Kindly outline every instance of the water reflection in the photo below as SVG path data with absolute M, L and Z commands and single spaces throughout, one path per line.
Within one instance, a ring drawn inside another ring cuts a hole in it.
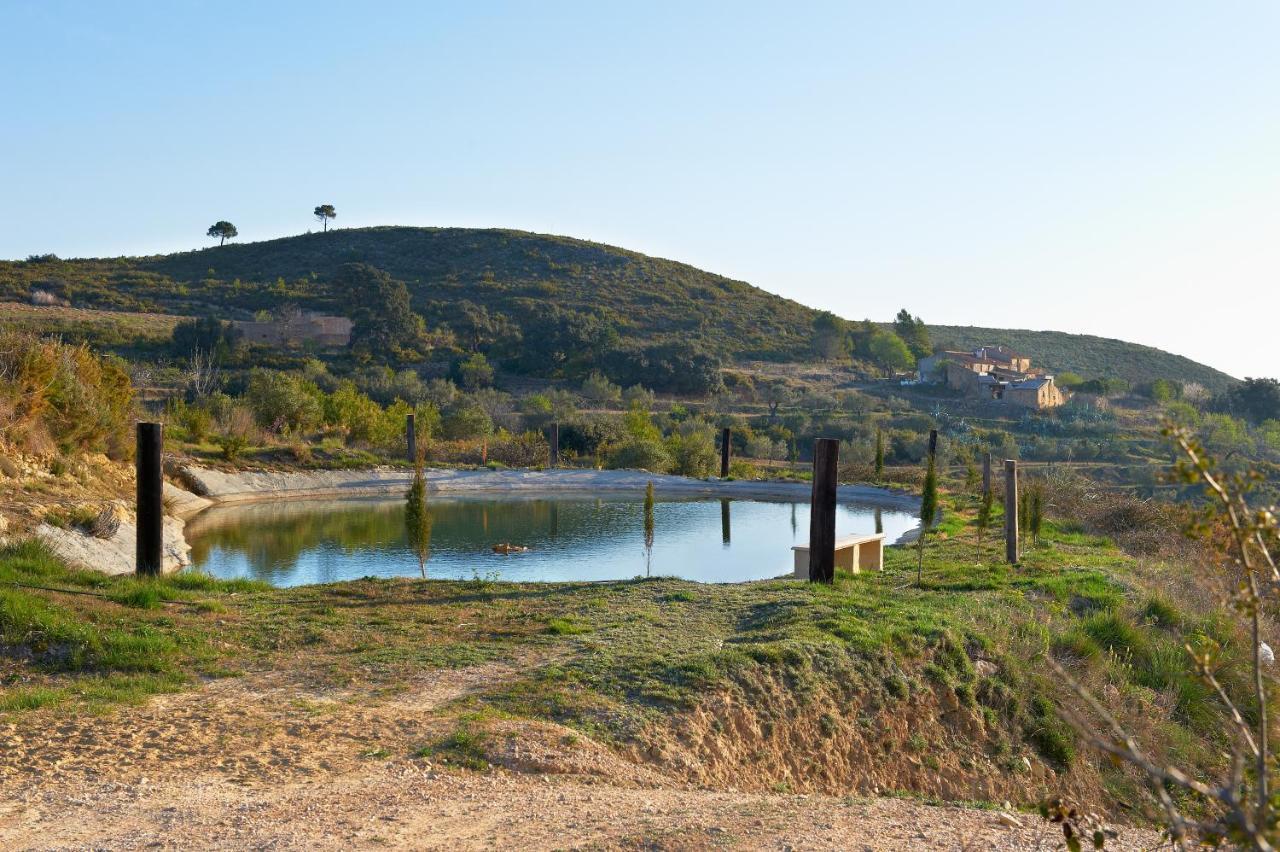
M 653 573 L 709 582 L 730 582 L 779 576 L 789 573 L 792 562 L 790 547 L 808 535 L 808 504 L 723 499 L 659 500 L 653 506 L 655 535 L 650 552 L 646 541 L 643 502 L 639 494 L 636 499 L 610 498 L 501 499 L 433 496 L 426 506 L 430 517 L 430 575 L 437 578 L 492 576 L 509 580 L 597 580 L 643 576 L 651 563 Z M 212 509 L 192 519 L 186 528 L 195 567 L 222 577 L 255 577 L 280 585 L 338 581 L 366 576 L 410 576 L 419 574 L 418 557 L 407 533 L 404 498 L 269 502 Z M 877 525 L 877 513 L 891 541 L 916 526 L 912 513 L 841 504 L 837 513 L 837 534 L 870 533 Z M 528 547 L 530 551 L 503 556 L 492 552 L 498 542 Z M 739 522 L 736 536 L 731 528 L 732 515 Z

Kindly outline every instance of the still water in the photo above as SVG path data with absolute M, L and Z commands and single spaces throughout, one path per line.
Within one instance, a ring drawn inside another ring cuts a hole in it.
M 437 579 L 471 579 L 475 577 L 513 581 L 571 581 L 628 579 L 650 573 L 704 582 L 735 582 L 776 577 L 792 573 L 792 545 L 808 543 L 809 504 L 710 498 L 658 501 L 655 506 L 655 535 L 651 558 L 644 549 L 642 501 L 623 497 L 572 497 L 538 498 L 449 497 L 432 495 L 428 507 L 433 521 L 427 575 Z M 403 498 L 265 502 L 211 509 L 192 519 L 186 527 L 195 569 L 223 578 L 256 578 L 280 586 L 333 582 L 364 577 L 420 576 L 418 560 L 407 541 Z M 917 526 L 912 513 L 843 503 L 837 508 L 837 535 L 875 532 L 877 511 L 889 543 Z M 492 547 L 506 542 L 529 550 L 501 556 Z

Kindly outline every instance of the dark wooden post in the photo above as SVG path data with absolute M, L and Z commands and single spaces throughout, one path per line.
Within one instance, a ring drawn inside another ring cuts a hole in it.
M 931 429 L 929 435 L 928 454 L 930 459 L 936 460 L 937 443 L 938 439 L 938 433 L 936 429 Z
M 839 442 L 834 439 L 816 439 L 814 446 L 813 481 L 811 504 L 811 519 L 809 549 L 809 578 L 811 582 L 833 583 L 834 579 L 834 558 L 838 454 Z
M 158 576 L 162 570 L 163 528 L 162 429 L 161 423 L 141 422 L 137 424 L 136 469 L 137 502 L 135 571 L 138 576 Z
M 549 445 L 549 468 L 555 468 L 558 466 L 559 458 L 559 426 L 558 422 L 552 422 L 549 427 L 549 435 L 548 439 Z
M 410 413 L 406 415 L 406 434 L 408 459 L 411 464 L 416 464 L 417 460 L 416 425 L 416 417 L 414 413 Z
M 984 499 L 991 491 L 992 486 L 991 477 L 991 468 L 992 458 L 990 452 L 985 452 L 983 459 L 982 484 L 982 492 Z
M 731 541 L 731 531 L 730 500 L 727 498 L 721 498 L 722 544 L 729 547 Z
M 722 429 L 721 438 L 721 465 L 720 478 L 727 478 L 729 475 L 731 452 L 731 429 L 727 427 Z
M 1006 561 L 1012 564 L 1017 564 L 1019 555 L 1018 496 L 1018 484 L 1017 461 L 1013 460 L 1005 460 L 1005 521 Z

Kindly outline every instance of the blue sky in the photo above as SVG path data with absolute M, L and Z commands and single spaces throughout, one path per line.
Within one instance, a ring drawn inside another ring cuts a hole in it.
M 339 226 L 406 224 L 510 227 L 589 238 L 687 262 L 855 318 L 886 319 L 904 305 L 930 322 L 1056 329 L 1121 337 L 1176 351 L 1239 375 L 1280 375 L 1275 335 L 1280 296 L 1280 5 L 1273 2 L 566 3 L 0 2 L 0 257 L 144 254 L 206 245 L 204 230 L 217 218 L 231 219 L 245 241 L 305 231 L 316 203 L 336 204 Z

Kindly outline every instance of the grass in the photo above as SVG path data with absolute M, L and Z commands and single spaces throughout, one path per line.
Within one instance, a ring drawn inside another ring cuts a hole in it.
M 1042 657 L 1048 653 L 1088 684 L 1119 690 L 1121 711 L 1152 730 L 1171 758 L 1202 767 L 1217 761 L 1223 732 L 1210 695 L 1190 671 L 1182 644 L 1214 641 L 1223 646 L 1222 681 L 1247 714 L 1253 714 L 1231 626 L 1147 586 L 1138 562 L 1105 540 L 1048 524 L 1040 547 L 1028 547 L 1019 567 L 1000 563 L 992 537 L 980 555 L 974 543 L 970 500 L 955 497 L 947 502 L 946 536 L 932 536 L 924 552 L 924 583 L 915 585 L 915 548 L 888 548 L 885 571 L 839 576 L 829 587 L 784 580 L 738 585 L 701 585 L 670 579 L 550 584 L 365 579 L 341 584 L 276 590 L 248 581 L 225 582 L 191 572 L 148 581 L 69 571 L 39 546 L 24 543 L 0 551 L 0 713 L 11 714 L 94 711 L 248 670 L 291 669 L 319 686 L 360 683 L 372 689 L 397 689 L 425 671 L 519 658 L 519 675 L 470 700 L 478 712 L 557 721 L 605 741 L 624 741 L 671 720 L 717 691 L 737 692 L 748 704 L 766 682 L 782 684 L 794 695 L 821 695 L 837 688 L 869 706 L 908 712 L 927 699 L 950 703 L 982 716 L 984 737 L 962 744 L 969 760 L 995 760 L 1019 772 L 1023 756 L 1036 756 L 1059 770 L 1077 765 L 1079 744 L 1054 711 L 1064 692 L 1049 676 Z M 424 748 L 458 765 L 477 767 L 482 757 L 483 717 L 463 720 L 451 735 Z M 1118 775 L 1106 781 L 1113 790 L 1131 783 Z

